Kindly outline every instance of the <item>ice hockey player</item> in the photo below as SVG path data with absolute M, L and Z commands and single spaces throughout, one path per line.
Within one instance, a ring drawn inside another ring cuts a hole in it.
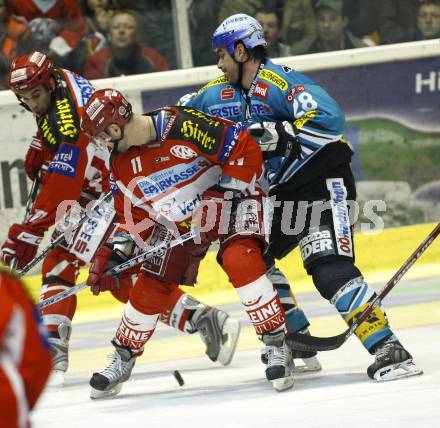
M 35 405 L 48 379 L 51 367 L 51 356 L 46 338 L 43 332 L 40 317 L 34 305 L 28 296 L 24 286 L 20 281 L 2 267 L 0 271 L 0 400 L 0 416 L 1 426 L 6 428 L 22 428 L 30 426 L 29 413 Z
M 278 111 L 272 108 L 272 104 L 279 105 L 282 101 L 278 100 L 279 94 L 275 94 L 276 85 L 270 79 L 278 79 L 271 70 L 271 63 L 266 57 L 267 53 L 264 47 L 266 43 L 261 25 L 255 19 L 243 14 L 238 14 L 224 21 L 214 34 L 213 45 L 219 56 L 218 67 L 224 72 L 223 76 L 207 84 L 196 93 L 186 95 L 179 100 L 179 104 L 193 107 L 202 111 L 234 121 L 257 122 L 263 118 L 267 120 L 285 120 L 286 112 L 282 109 L 283 117 L 277 117 Z M 265 258 L 268 270 L 267 274 L 273 283 L 280 297 L 286 316 L 286 320 L 289 331 L 309 334 L 309 329 L 310 324 L 303 310 L 300 308 L 286 277 L 276 266 L 274 258 L 268 254 Z M 315 372 L 322 369 L 315 352 L 304 352 L 294 351 L 293 355 L 295 359 L 295 372 Z M 233 55 L 233 48 L 239 41 L 248 55 L 247 60 L 239 59 Z M 267 162 L 265 175 L 273 173 L 273 167 L 268 168 Z M 248 70 L 250 64 L 257 64 L 257 70 Z M 287 86 L 287 81 L 281 80 L 277 84 Z M 261 69 L 262 73 L 257 77 L 256 72 Z M 225 48 L 228 42 L 229 49 Z M 252 85 L 253 89 L 248 91 Z
M 102 192 L 110 189 L 107 166 L 109 157 L 108 147 L 90 141 L 89 137 L 80 130 L 80 119 L 84 105 L 94 89 L 87 80 L 67 70 L 54 67 L 53 62 L 44 53 L 34 52 L 28 55 L 18 57 L 12 62 L 9 82 L 21 105 L 34 114 L 38 129 L 26 154 L 25 163 L 26 173 L 31 180 L 40 179 L 40 190 L 30 214 L 23 224 L 14 224 L 10 227 L 7 240 L 2 246 L 1 257 L 6 264 L 12 264 L 14 258 L 18 263 L 16 268 L 21 269 L 34 258 L 45 231 L 56 222 L 60 227 L 64 225 L 64 219 L 57 219 L 57 207 L 77 202 L 82 208 L 96 200 Z M 74 285 L 81 267 L 91 261 L 98 247 L 113 230 L 114 208 L 113 202 L 106 204 L 69 239 L 67 244 L 53 249 L 43 261 L 40 300 L 46 299 Z M 228 314 L 207 306 L 194 299 L 187 298 L 178 290 L 174 295 L 175 299 L 160 317 L 163 322 L 188 333 L 199 332 L 207 347 L 207 355 L 213 360 L 228 365 L 233 355 L 235 347 L 222 347 L 222 328 Z M 49 341 L 53 355 L 53 374 L 50 381 L 52 385 L 62 385 L 68 365 L 68 348 L 73 317 L 76 311 L 77 299 L 75 295 L 42 309 L 42 317 L 49 333 Z M 131 275 L 127 274 L 107 286 L 116 298 L 126 302 L 131 285 Z M 233 322 L 235 342 L 239 333 L 239 324 Z M 75 223 L 75 217 L 72 213 L 71 223 Z M 56 229 L 55 234 L 62 233 Z
M 186 102 L 188 106 L 235 121 L 247 121 L 265 154 L 265 175 L 269 183 L 270 195 L 282 202 L 274 211 L 269 247 L 265 255 L 268 266 L 273 266 L 275 259 L 281 259 L 299 245 L 305 268 L 322 296 L 333 304 L 348 324 L 359 314 L 374 295 L 374 291 L 366 282 L 354 262 L 353 231 L 347 203 L 356 199 L 356 188 L 350 165 L 352 151 L 343 136 L 345 118 L 338 104 L 322 87 L 306 76 L 288 67 L 274 64 L 267 56 L 265 39 L 261 26 L 254 18 L 244 14 L 236 14 L 223 21 L 213 34 L 212 45 L 218 56 L 218 67 L 225 75 L 208 84 Z M 368 351 L 375 356 L 375 362 L 366 370 L 370 378 L 381 381 L 422 374 L 410 355 L 392 332 L 382 308 L 377 308 L 367 320 L 354 332 Z M 285 139 L 278 135 L 280 131 L 295 134 L 297 143 L 287 148 Z M 294 202 L 292 213 L 283 220 L 283 211 L 290 210 L 286 204 Z M 327 202 L 321 216 L 323 201 Z
M 115 195 L 115 208 L 122 219 L 121 223 L 137 242 L 156 240 L 155 236 L 163 231 L 186 232 L 193 215 L 199 206 L 203 238 L 201 242 L 190 241 L 169 251 L 161 263 L 161 271 L 154 271 L 149 264 L 144 265 L 131 292 L 120 324 L 112 342 L 115 348 L 110 365 L 91 377 L 92 399 L 116 395 L 130 376 L 136 357 L 142 354 L 145 345 L 152 335 L 159 315 L 179 284 L 194 284 L 200 258 L 192 259 L 205 251 L 206 245 L 219 237 L 220 245 L 218 259 L 234 287 L 258 335 L 266 345 L 265 355 L 268 362 L 266 377 L 278 391 L 293 387 L 290 354 L 283 345 L 285 330 L 285 315 L 271 281 L 265 275 L 266 269 L 261 255 L 265 244 L 262 201 L 256 182 L 262 171 L 262 156 L 258 146 L 241 125 L 217 119 L 191 108 L 175 107 L 163 108 L 144 115 L 131 113 L 131 106 L 118 91 L 109 89 L 96 91 L 88 102 L 82 123 L 82 129 L 90 135 L 105 140 L 113 147 L 110 169 L 118 189 Z M 124 248 L 120 246 L 111 252 L 104 248 L 89 271 L 88 284 L 94 286 L 106 276 L 106 262 L 116 251 L 130 253 L 131 245 Z M 220 213 L 226 198 L 225 211 L 229 216 Z

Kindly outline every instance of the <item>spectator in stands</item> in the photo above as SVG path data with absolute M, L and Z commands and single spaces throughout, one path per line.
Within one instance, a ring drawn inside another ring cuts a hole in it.
M 114 11 L 111 7 L 111 0 L 85 0 L 82 8 L 84 16 L 87 32 L 85 36 L 83 36 L 76 50 L 71 66 L 71 68 L 79 74 L 82 75 L 86 61 L 97 51 L 105 47 L 107 43 L 107 34 Z
M 111 7 L 111 0 L 86 0 L 83 6 L 83 10 L 87 27 L 94 32 L 98 32 L 104 35 L 107 34 L 109 27 L 111 18 L 113 15 L 114 11 Z
M 317 36 L 306 52 L 308 53 L 325 52 L 346 49 L 365 47 L 367 44 L 354 36 L 351 32 L 347 30 L 347 25 L 348 21 L 344 9 L 343 0 L 317 0 L 316 7 L 317 29 Z
M 146 73 L 157 71 L 168 70 L 168 65 L 165 59 L 159 52 L 152 48 L 142 47 L 140 42 L 139 23 L 136 12 L 129 10 L 120 10 L 115 12 L 111 19 L 108 36 L 109 46 L 99 50 L 87 60 L 84 70 L 84 74 L 86 78 L 91 79 Z
M 283 42 L 290 46 L 290 50 L 292 55 L 304 54 L 316 38 L 317 33 L 316 24 L 316 20 L 312 0 L 287 0 L 284 7 L 282 15 L 282 32 L 281 34 Z
M 426 0 L 421 2 L 418 10 L 416 28 L 417 26 L 417 33 L 415 39 L 418 40 L 424 40 L 438 38 L 440 37 L 440 0 Z
M 217 57 L 212 48 L 211 43 L 211 38 L 213 30 L 219 25 L 218 18 L 220 3 L 218 0 L 190 0 L 188 6 L 188 15 L 193 63 L 194 66 L 200 66 L 213 65 L 217 63 Z
M 381 44 L 399 43 L 414 40 L 416 36 L 416 18 L 420 0 L 374 0 L 380 40 Z
M 35 18 L 30 21 L 28 25 L 28 31 L 24 37 L 20 37 L 17 44 L 17 55 L 27 54 L 34 50 L 37 50 L 46 54 L 48 54 L 50 50 L 49 46 L 51 42 L 59 33 L 61 29 L 61 25 L 53 19 L 49 18 Z M 54 61 L 58 63 L 56 56 L 55 57 Z
M 255 16 L 256 11 L 264 7 L 269 8 L 276 11 L 278 16 L 282 16 L 285 0 L 223 0 L 220 9 L 218 18 L 219 22 L 221 22 L 228 17 L 235 14 L 239 13 L 243 13 L 251 16 Z
M 66 59 L 78 45 L 81 39 L 86 34 L 86 29 L 82 13 L 80 8 L 75 0 L 34 1 L 24 0 L 9 0 L 8 7 L 10 13 L 23 17 L 29 22 L 36 18 L 50 18 L 58 22 L 61 26 L 61 31 L 56 37 L 52 39 L 49 46 L 51 58 L 55 56 Z
M 16 53 L 17 43 L 19 39 L 27 34 L 27 26 L 25 21 L 15 16 L 7 14 L 5 0 L 0 0 L 0 89 L 7 89 L 7 82 L 4 80 L 9 72 L 9 65 Z
M 369 1 L 361 0 L 344 0 L 344 8 L 348 21 L 348 30 L 355 36 L 361 39 L 369 45 L 375 45 L 379 44 L 380 40 L 377 25 L 375 2 L 370 0 Z
M 290 56 L 290 47 L 281 42 L 280 35 L 280 29 L 279 20 L 277 14 L 275 10 L 267 7 L 262 8 L 257 10 L 255 13 L 254 17 L 259 21 L 263 28 L 264 34 L 267 44 L 267 48 L 269 56 L 273 58 L 285 56 Z

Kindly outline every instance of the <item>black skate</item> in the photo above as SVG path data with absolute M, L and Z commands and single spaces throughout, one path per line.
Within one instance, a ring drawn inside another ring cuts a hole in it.
M 391 336 L 376 348 L 375 355 L 375 362 L 367 368 L 367 374 L 371 379 L 382 382 L 385 381 L 390 381 L 402 378 L 424 374 L 423 371 L 414 364 L 411 354 L 402 346 L 395 336 Z
M 112 341 L 113 346 L 116 348 L 114 352 L 107 357 L 110 363 L 105 369 L 98 373 L 94 373 L 89 383 L 92 388 L 90 397 L 93 399 L 98 399 L 111 397 L 118 394 L 121 391 L 123 382 L 128 380 L 130 376 L 136 360 L 136 356 L 133 353 L 130 348 L 118 344 Z
M 263 341 L 266 345 L 261 352 L 262 362 L 266 361 L 267 367 L 265 373 L 266 373 L 266 377 L 272 384 L 275 390 L 282 391 L 292 388 L 294 384 L 294 379 L 292 374 L 294 367 L 293 361 L 291 353 L 283 343 L 284 333 L 272 336 L 267 334 L 263 336 Z

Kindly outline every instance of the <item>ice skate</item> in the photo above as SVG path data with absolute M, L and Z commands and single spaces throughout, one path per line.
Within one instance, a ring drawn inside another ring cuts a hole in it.
M 227 313 L 218 309 L 207 306 L 197 302 L 197 308 L 193 316 L 192 321 L 202 340 L 206 346 L 206 353 L 213 362 L 217 361 L 224 366 L 229 365 L 231 362 L 235 352 L 240 332 L 241 327 L 239 322 L 229 317 Z M 191 303 L 192 298 L 187 298 L 184 304 L 188 307 Z
M 99 399 L 112 397 L 116 395 L 121 391 L 123 382 L 127 381 L 130 376 L 136 360 L 135 354 L 127 347 L 118 344 L 112 341 L 113 346 L 116 348 L 113 353 L 107 356 L 110 363 L 105 369 L 97 373 L 94 373 L 89 383 L 91 387 L 90 399 Z
M 317 355 L 317 351 L 304 352 L 306 351 L 298 351 L 294 350 L 296 351 L 291 351 L 293 360 L 296 360 L 295 363 L 293 372 L 298 374 L 299 373 L 311 373 L 321 371 L 322 367 L 319 361 L 316 356 Z M 308 328 L 305 329 L 298 332 L 302 334 L 310 335 Z M 298 360 L 302 360 L 303 365 L 298 364 Z
M 423 371 L 414 364 L 411 354 L 402 346 L 395 336 L 391 336 L 391 337 L 378 346 L 375 352 L 375 362 L 367 368 L 367 373 L 370 378 L 379 382 L 390 381 L 413 376 L 422 375 Z
M 63 386 L 65 381 L 64 375 L 68 368 L 68 348 L 71 329 L 71 324 L 64 322 L 58 326 L 58 331 L 50 334 L 52 335 L 48 339 L 52 356 L 52 371 L 48 382 L 48 386 Z
M 283 343 L 284 333 L 280 333 L 274 336 L 268 335 L 263 335 L 263 342 L 267 345 L 261 350 L 262 360 L 267 362 L 266 377 L 272 384 L 275 390 L 282 391 L 292 388 L 294 384 L 294 380 L 292 372 L 294 368 L 294 364 L 290 352 Z

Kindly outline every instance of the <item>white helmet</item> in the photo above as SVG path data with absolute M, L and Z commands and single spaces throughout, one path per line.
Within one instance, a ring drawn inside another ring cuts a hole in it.
M 239 41 L 243 43 L 246 48 L 251 49 L 259 45 L 266 46 L 267 44 L 264 35 L 263 29 L 260 23 L 254 18 L 248 15 L 240 13 L 231 16 L 224 20 L 215 31 L 212 37 L 212 45 L 213 49 L 224 48 L 232 55 L 234 51 L 236 43 Z

